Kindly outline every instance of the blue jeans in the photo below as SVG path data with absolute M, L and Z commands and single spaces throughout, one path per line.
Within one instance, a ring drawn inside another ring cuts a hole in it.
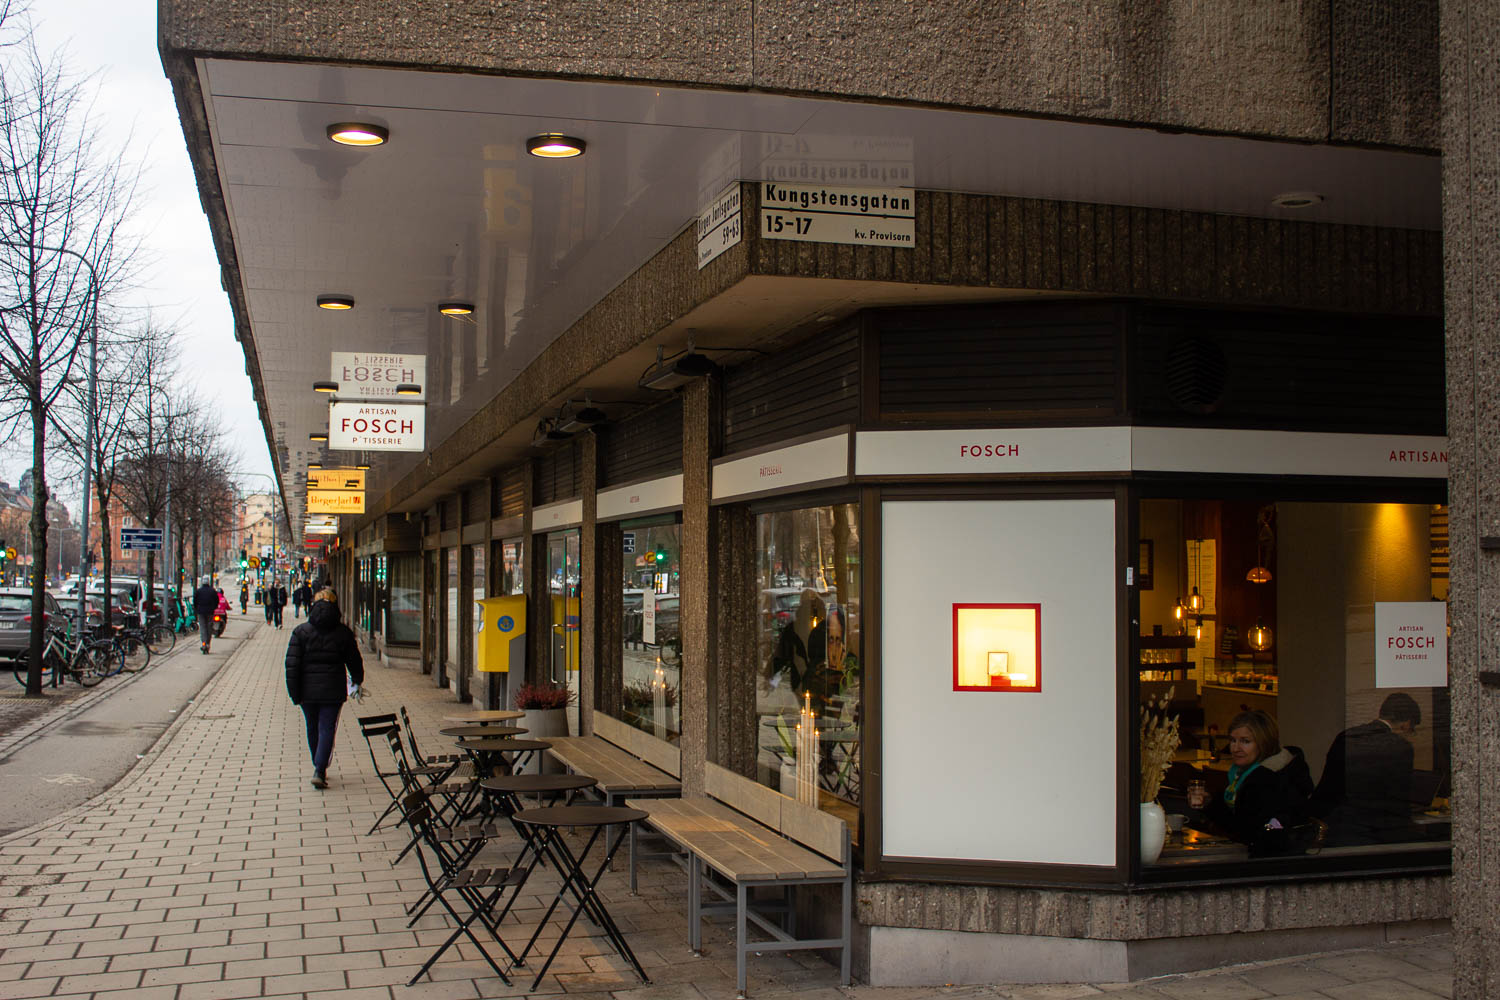
M 303 703 L 301 707 L 306 718 L 308 742 L 314 768 L 320 773 L 326 772 L 332 753 L 341 703 Z

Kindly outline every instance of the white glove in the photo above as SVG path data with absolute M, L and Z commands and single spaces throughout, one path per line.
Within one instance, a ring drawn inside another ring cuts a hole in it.
M 362 703 L 366 693 L 362 687 L 358 684 L 350 683 L 348 690 L 349 697 L 357 703 Z

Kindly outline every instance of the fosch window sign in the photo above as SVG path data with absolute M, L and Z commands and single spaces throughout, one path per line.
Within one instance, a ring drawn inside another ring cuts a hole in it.
M 331 352 L 331 379 L 338 384 L 337 396 L 341 399 L 396 399 L 398 386 L 414 386 L 418 391 L 414 393 L 409 390 L 401 395 L 402 401 L 425 401 L 426 373 L 426 355 L 391 354 L 360 352 Z

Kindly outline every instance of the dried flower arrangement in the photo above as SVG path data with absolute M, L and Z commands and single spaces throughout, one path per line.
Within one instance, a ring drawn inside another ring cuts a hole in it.
M 515 708 L 519 710 L 539 710 L 564 708 L 575 700 L 575 694 L 566 687 L 545 681 L 538 683 L 524 683 L 516 691 L 514 698 Z
M 1140 746 L 1141 766 L 1140 799 L 1142 803 L 1154 802 L 1158 796 L 1162 782 L 1180 742 L 1178 715 L 1169 717 L 1166 713 L 1175 689 L 1169 689 L 1161 699 L 1154 704 L 1148 700 L 1140 712 Z
M 648 682 L 634 682 L 623 686 L 622 692 L 622 703 L 624 707 L 637 710 L 653 707 L 657 696 L 655 688 Z M 668 707 L 675 707 L 677 700 L 677 687 L 669 683 L 661 682 L 664 704 Z

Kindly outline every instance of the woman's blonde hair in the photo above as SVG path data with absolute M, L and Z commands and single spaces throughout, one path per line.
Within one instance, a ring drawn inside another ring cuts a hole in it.
M 337 597 L 335 591 L 331 588 L 325 587 L 317 592 L 314 596 L 314 601 L 327 601 L 337 604 Z
M 1275 719 L 1262 710 L 1251 710 L 1237 714 L 1229 724 L 1226 733 L 1231 734 L 1235 729 L 1242 728 L 1248 729 L 1257 746 L 1258 755 L 1257 760 L 1263 760 L 1279 752 L 1281 748 L 1279 737 L 1279 727 Z

